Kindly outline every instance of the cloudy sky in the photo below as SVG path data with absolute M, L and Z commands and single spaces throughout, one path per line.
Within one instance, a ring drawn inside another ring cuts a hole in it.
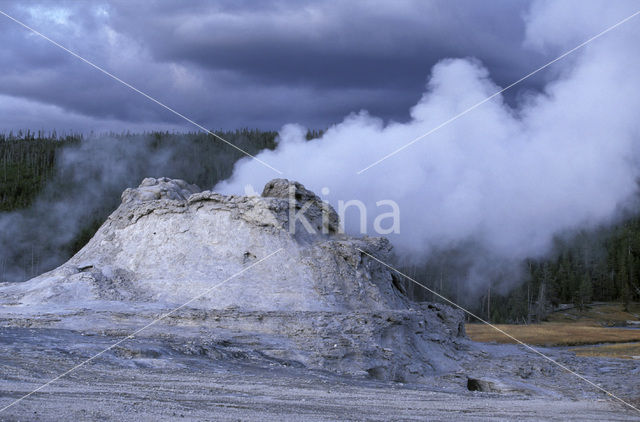
M 362 108 L 387 120 L 408 121 L 410 107 L 420 99 L 433 64 L 446 57 L 475 57 L 489 70 L 492 80 L 504 87 L 552 58 L 558 51 L 533 48 L 524 42 L 530 2 L 515 0 L 471 1 L 461 0 L 369 2 L 345 1 L 141 1 L 25 2 L 0 0 L 0 9 L 201 124 L 211 128 L 253 127 L 278 130 L 283 124 L 294 122 L 313 128 L 323 128 Z M 0 16 L 0 129 L 90 130 L 193 129 L 189 124 L 3 16 Z M 552 68 L 514 89 L 507 100 L 514 101 L 525 92 L 539 89 L 553 74 Z

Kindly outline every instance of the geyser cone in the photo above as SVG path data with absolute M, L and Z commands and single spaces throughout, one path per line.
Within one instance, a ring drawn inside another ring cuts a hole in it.
M 177 307 L 220 283 L 224 284 L 190 303 L 162 324 L 198 327 L 200 338 L 223 340 L 228 344 L 259 351 L 262 357 L 301 363 L 310 367 L 396 379 L 414 378 L 452 367 L 452 361 L 444 356 L 463 332 L 461 316 L 448 307 L 422 306 L 408 301 L 391 272 L 362 253 L 358 248 L 385 259 L 392 249 L 387 240 L 379 238 L 352 238 L 338 233 L 336 212 L 300 184 L 281 179 L 268 182 L 262 197 L 227 196 L 200 189 L 183 181 L 163 178 L 144 180 L 138 189 L 127 189 L 122 196 L 122 203 L 81 251 L 60 268 L 21 284 L 4 286 L 2 292 L 6 315 L 56 311 L 69 317 L 54 324 L 68 327 L 71 321 L 85 329 L 107 326 L 118 311 L 118 326 L 134 323 L 121 316 L 135 309 L 135 318 L 153 318 L 159 311 Z M 192 335 L 191 331 L 179 330 L 172 333 L 178 336 Z M 292 221 L 290 211 L 303 213 Z M 228 279 L 254 263 L 250 270 Z

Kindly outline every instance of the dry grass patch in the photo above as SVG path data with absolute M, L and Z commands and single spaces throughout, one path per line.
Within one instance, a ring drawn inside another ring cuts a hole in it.
M 640 330 L 635 330 L 619 328 L 610 328 L 573 322 L 567 323 L 553 322 L 539 324 L 521 325 L 495 324 L 497 327 L 523 342 L 531 345 L 546 346 L 572 346 L 605 343 L 618 343 L 640 341 Z M 515 341 L 487 325 L 474 323 L 465 325 L 467 333 L 472 340 L 480 342 L 515 343 Z
M 635 343 L 606 344 L 604 345 L 589 347 L 584 347 L 569 349 L 577 355 L 581 356 L 596 357 L 605 357 L 629 359 L 640 359 L 640 343 Z

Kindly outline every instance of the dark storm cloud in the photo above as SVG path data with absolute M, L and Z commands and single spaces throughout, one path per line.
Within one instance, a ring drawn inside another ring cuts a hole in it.
M 20 2 L 0 1 L 0 8 L 191 118 L 214 128 L 250 127 L 275 128 L 292 121 L 321 128 L 356 110 L 366 109 L 385 118 L 406 119 L 409 108 L 420 98 L 431 67 L 441 58 L 474 56 L 483 62 L 496 82 L 504 86 L 543 63 L 547 58 L 522 46 L 527 1 L 504 1 L 482 2 L 467 1 L 325 2 L 276 1 L 272 2 L 129 1 L 115 2 Z M 0 129 L 15 129 L 19 125 L 61 129 L 114 128 L 190 127 L 176 117 L 0 15 L 0 35 L 3 41 L 0 51 Z M 29 108 L 40 118 L 30 124 L 20 107 Z M 531 90 L 541 83 L 535 78 L 522 87 Z
M 369 3 L 337 2 L 311 6 L 290 8 L 291 4 L 277 2 L 267 10 L 256 11 L 251 9 L 229 11 L 219 7 L 202 10 L 172 11 L 179 18 L 175 22 L 153 16 L 143 17 L 144 26 L 130 25 L 132 21 L 140 18 L 134 11 L 121 10 L 121 30 L 152 41 L 148 44 L 156 59 L 170 61 L 186 61 L 208 68 L 222 68 L 244 73 L 260 80 L 328 87 L 412 86 L 416 78 L 422 86 L 427 72 L 436 61 L 445 57 L 477 56 L 494 68 L 496 79 L 511 80 L 535 62 L 530 52 L 523 50 L 520 45 L 524 32 L 521 16 L 526 8 L 523 2 L 499 1 L 480 7 L 479 2 L 460 1 L 456 2 L 390 2 L 379 11 Z

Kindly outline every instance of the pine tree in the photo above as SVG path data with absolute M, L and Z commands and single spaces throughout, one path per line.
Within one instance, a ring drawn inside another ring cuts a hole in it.
M 593 287 L 592 283 L 591 278 L 588 273 L 585 273 L 581 280 L 579 291 L 579 301 L 578 305 L 579 309 L 583 310 L 586 304 L 591 302 L 592 295 L 593 291 Z

